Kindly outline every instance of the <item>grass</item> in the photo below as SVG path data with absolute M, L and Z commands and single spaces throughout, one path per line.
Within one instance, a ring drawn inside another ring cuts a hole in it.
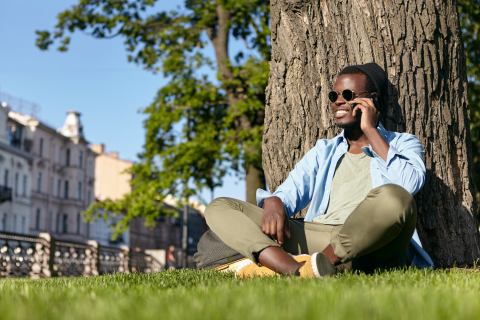
M 256 279 L 238 282 L 231 274 L 223 274 L 213 271 L 178 270 L 154 274 L 119 274 L 87 278 L 62 278 L 37 280 L 21 279 L 0 279 L 0 319 L 213 319 L 263 319 L 416 319 L 478 319 L 480 315 L 480 273 L 457 270 L 420 271 L 416 270 L 383 272 L 372 275 L 345 274 L 323 279 L 302 279 L 285 277 Z

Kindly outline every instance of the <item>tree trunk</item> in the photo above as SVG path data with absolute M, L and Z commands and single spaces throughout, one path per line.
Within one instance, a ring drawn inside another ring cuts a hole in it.
M 246 169 L 246 201 L 253 204 L 257 204 L 256 199 L 256 190 L 259 188 L 264 189 L 266 188 L 265 183 L 264 173 L 262 169 L 257 168 L 252 164 Z
M 333 138 L 340 131 L 336 127 L 327 97 L 340 70 L 348 65 L 376 62 L 385 69 L 389 80 L 388 101 L 382 112 L 381 120 L 387 130 L 412 133 L 418 137 L 424 146 L 427 173 L 425 186 L 416 197 L 419 213 L 417 228 L 424 247 L 438 266 L 465 265 L 480 257 L 479 233 L 474 216 L 476 205 L 474 196 L 469 113 L 467 102 L 467 88 L 466 65 L 455 0 L 440 1 L 424 0 L 399 1 L 389 0 L 271 0 L 272 55 L 267 96 L 265 127 L 263 142 L 263 165 L 269 186 L 273 191 L 284 181 L 294 166 L 319 138 Z

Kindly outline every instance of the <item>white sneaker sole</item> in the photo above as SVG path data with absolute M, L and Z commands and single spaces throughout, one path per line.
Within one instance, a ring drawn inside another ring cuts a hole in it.
M 311 261 L 312 269 L 317 279 L 322 277 L 319 272 L 318 270 L 319 270 L 317 263 L 317 257 L 318 253 L 314 253 L 311 258 Z

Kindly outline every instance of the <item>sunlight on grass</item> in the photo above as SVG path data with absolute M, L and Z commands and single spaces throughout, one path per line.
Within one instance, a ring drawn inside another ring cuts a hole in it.
M 232 275 L 209 271 L 180 270 L 153 274 L 114 275 L 86 278 L 66 278 L 35 280 L 21 279 L 0 279 L 0 319 L 206 319 L 389 319 L 477 319 L 480 314 L 480 282 L 479 273 L 466 273 L 462 271 L 425 271 L 415 270 L 386 272 L 373 275 L 345 274 L 323 279 L 269 278 L 238 281 Z

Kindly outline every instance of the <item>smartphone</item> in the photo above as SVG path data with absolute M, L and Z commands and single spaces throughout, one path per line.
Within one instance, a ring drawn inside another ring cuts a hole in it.
M 380 105 L 379 107 L 378 97 L 376 93 L 374 93 L 368 96 L 367 97 L 367 98 L 371 98 L 373 101 L 375 107 L 379 112 L 380 110 Z

